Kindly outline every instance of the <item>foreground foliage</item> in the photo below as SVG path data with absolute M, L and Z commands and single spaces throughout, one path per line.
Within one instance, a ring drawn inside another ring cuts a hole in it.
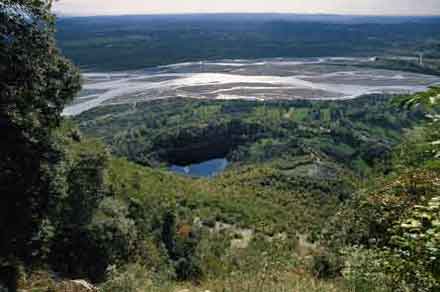
M 440 236 L 439 221 L 440 170 L 438 166 L 438 144 L 436 143 L 439 132 L 438 122 L 435 120 L 428 122 L 424 128 L 418 129 L 409 136 L 407 142 L 397 149 L 392 174 L 381 180 L 377 179 L 371 187 L 362 190 L 339 211 L 327 228 L 326 242 L 331 252 L 342 255 L 354 263 L 345 268 L 345 275 L 361 285 L 372 285 L 379 282 L 382 286 L 393 291 L 438 291 L 440 284 L 439 240 Z M 433 88 L 427 92 L 398 99 L 399 102 L 418 104 L 425 103 L 435 108 L 433 101 L 437 98 L 438 88 Z
M 15 273 L 10 266 L 17 261 L 23 261 L 29 264 L 45 257 L 45 244 L 52 236 L 55 223 L 52 215 L 57 212 L 58 204 L 66 194 L 64 189 L 59 183 L 63 180 L 61 167 L 62 161 L 62 151 L 55 145 L 52 134 L 61 121 L 61 112 L 65 104 L 70 101 L 80 88 L 79 73 L 73 65 L 61 56 L 55 46 L 53 18 L 49 11 L 51 2 L 41 1 L 7 1 L 0 2 L 0 169 L 0 280 L 9 281 Z

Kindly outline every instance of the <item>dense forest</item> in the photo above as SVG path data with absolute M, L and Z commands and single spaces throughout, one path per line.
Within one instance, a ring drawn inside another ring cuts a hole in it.
M 142 103 L 137 103 L 136 108 L 131 105 L 118 105 L 95 108 L 75 118 L 82 132 L 89 136 L 100 137 L 110 146 L 114 154 L 147 166 L 156 166 L 162 163 L 185 165 L 210 159 L 226 157 L 238 164 L 261 163 L 279 160 L 285 163 L 297 161 L 298 157 L 314 153 L 345 166 L 360 174 L 366 174 L 374 168 L 375 162 L 386 164 L 393 146 L 401 141 L 405 130 L 418 124 L 425 114 L 424 110 L 416 109 L 411 111 L 399 110 L 390 101 L 389 96 L 377 95 L 369 95 L 358 99 L 346 101 L 234 101 L 194 100 L 181 98 Z
M 102 291 L 107 292 L 174 291 L 440 291 L 440 130 L 438 110 L 439 86 L 410 96 L 368 95 L 352 101 L 283 101 L 265 102 L 176 99 L 96 108 L 72 119 L 60 115 L 82 86 L 79 70 L 59 52 L 55 42 L 55 20 L 50 11 L 50 2 L 30 0 L 7 0 L 0 3 L 0 195 L 0 291 Z M 181 176 L 168 172 L 168 164 L 184 164 L 225 156 L 232 162 L 224 173 L 211 179 Z M 78 278 L 91 283 L 78 288 Z
M 436 17 L 347 17 L 280 15 L 245 15 L 127 16 L 70 18 L 60 18 L 57 23 L 57 39 L 63 52 L 85 70 L 114 70 L 143 69 L 147 67 L 181 62 L 226 59 L 246 59 L 288 57 L 298 58 L 303 57 L 368 56 L 381 56 L 385 57 L 404 56 L 417 57 L 419 52 L 425 53 L 425 63 L 434 67 L 438 74 L 440 65 L 438 61 L 440 48 L 440 18 Z M 416 62 L 391 60 L 381 63 L 384 68 L 412 68 L 421 71 Z M 428 65 L 423 69 L 432 74 Z

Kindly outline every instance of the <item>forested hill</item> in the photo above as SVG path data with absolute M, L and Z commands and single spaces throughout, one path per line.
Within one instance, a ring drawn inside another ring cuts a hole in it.
M 137 69 L 146 67 L 188 61 L 195 61 L 211 59 L 247 59 L 281 57 L 364 56 L 399 56 L 403 55 L 414 56 L 419 52 L 424 52 L 427 58 L 439 58 L 440 30 L 440 17 L 355 17 L 287 15 L 280 14 L 276 15 L 257 14 L 233 15 L 215 14 L 207 15 L 135 16 L 60 18 L 57 23 L 57 41 L 63 52 L 84 69 L 115 70 Z

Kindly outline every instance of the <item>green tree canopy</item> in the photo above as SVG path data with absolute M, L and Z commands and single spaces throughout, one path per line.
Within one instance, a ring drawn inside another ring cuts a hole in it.
M 60 153 L 56 151 L 52 142 L 52 132 L 60 124 L 63 107 L 71 100 L 80 88 L 80 76 L 78 70 L 60 54 L 55 45 L 54 32 L 54 16 L 50 13 L 51 0 L 2 0 L 0 4 L 0 177 L 0 258 L 18 258 L 22 260 L 30 260 L 34 255 L 32 246 L 41 234 L 40 227 L 48 225 L 45 219 L 52 206 L 53 197 L 62 195 L 62 190 L 54 178 L 57 163 L 60 159 Z

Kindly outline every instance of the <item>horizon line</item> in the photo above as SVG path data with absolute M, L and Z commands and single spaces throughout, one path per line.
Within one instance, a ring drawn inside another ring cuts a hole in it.
M 355 17 L 440 17 L 440 14 L 377 14 L 347 13 L 325 13 L 315 12 L 311 13 L 305 12 L 190 12 L 168 13 L 164 13 L 160 12 L 156 13 L 126 13 L 104 14 L 71 14 L 55 11 L 51 12 L 58 17 L 70 18 L 83 17 L 112 17 L 135 16 L 180 16 L 203 15 L 285 15 L 312 16 L 316 16 Z

